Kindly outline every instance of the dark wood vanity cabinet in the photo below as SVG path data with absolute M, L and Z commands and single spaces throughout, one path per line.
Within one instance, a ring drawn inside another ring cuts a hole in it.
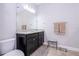
M 19 49 L 23 51 L 25 55 L 25 56 L 29 56 L 31 54 L 38 48 L 43 44 L 44 40 L 44 32 L 38 32 L 36 33 L 28 34 L 24 34 L 18 33 L 16 34 L 17 40 L 17 49 Z

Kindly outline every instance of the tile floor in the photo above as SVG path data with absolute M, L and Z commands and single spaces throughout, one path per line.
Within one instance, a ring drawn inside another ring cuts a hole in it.
M 79 52 L 75 51 L 71 51 L 69 50 L 66 52 L 63 51 L 58 49 L 59 50 L 54 49 L 56 48 L 48 47 L 48 49 L 46 45 L 44 45 L 42 46 L 36 50 L 33 54 L 30 55 L 33 56 L 79 56 Z

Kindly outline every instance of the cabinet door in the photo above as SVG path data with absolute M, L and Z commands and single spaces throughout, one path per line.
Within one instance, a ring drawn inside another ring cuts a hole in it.
M 44 40 L 44 32 L 39 32 L 39 46 L 41 46 L 43 44 Z
M 27 54 L 29 55 L 34 52 L 37 48 L 38 44 L 37 39 L 38 35 L 36 34 L 29 34 L 31 35 L 27 35 Z
M 31 38 L 27 40 L 27 55 L 30 55 L 33 51 L 33 46 L 34 48 L 33 44 L 33 40 Z
M 16 36 L 17 38 L 16 37 L 17 41 L 17 49 L 19 49 L 23 51 L 25 54 L 25 42 L 26 38 L 25 35 L 21 35 L 19 34 Z
M 33 40 L 33 51 L 35 51 L 38 47 L 38 42 L 37 37 L 34 37 Z

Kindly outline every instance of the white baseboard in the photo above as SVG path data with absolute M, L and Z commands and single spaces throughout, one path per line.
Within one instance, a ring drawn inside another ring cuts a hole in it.
M 58 47 L 65 48 L 69 50 L 75 51 L 79 51 L 79 48 L 76 48 L 63 45 L 58 45 Z M 48 45 L 48 43 L 46 42 L 44 42 L 44 45 Z
M 58 47 L 66 48 L 66 49 L 74 51 L 79 51 L 79 48 L 77 48 L 66 46 L 62 45 L 58 45 Z

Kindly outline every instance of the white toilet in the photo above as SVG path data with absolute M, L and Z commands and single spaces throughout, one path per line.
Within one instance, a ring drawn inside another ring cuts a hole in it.
M 0 55 L 5 56 L 24 56 L 24 54 L 21 50 L 15 49 L 16 47 L 15 48 L 16 44 L 16 39 L 15 38 L 11 38 L 11 39 L 0 40 Z
M 2 56 L 24 56 L 24 53 L 20 50 L 14 50 L 12 51 L 7 53 Z

